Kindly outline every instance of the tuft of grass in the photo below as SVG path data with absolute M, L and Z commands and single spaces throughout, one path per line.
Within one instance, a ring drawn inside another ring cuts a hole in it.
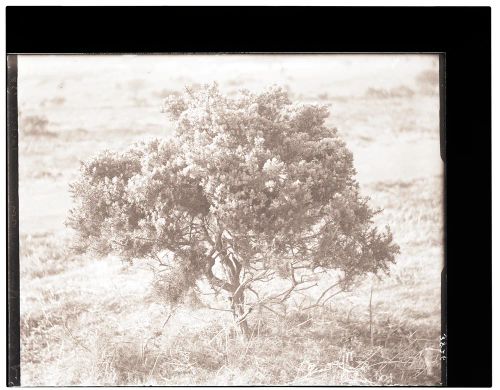
M 22 260 L 20 263 L 20 276 L 22 280 L 37 279 L 55 275 L 62 273 L 72 266 L 80 266 L 84 261 L 81 257 L 75 256 L 68 247 L 69 243 L 69 239 L 55 236 L 50 234 L 37 234 L 29 235 L 23 234 L 20 238 L 20 256 Z
M 45 116 L 31 115 L 23 115 L 20 112 L 19 117 L 19 132 L 23 135 L 35 137 L 53 137 L 57 136 L 57 134 L 48 130 L 49 125 L 49 121 Z
M 390 89 L 379 88 L 375 88 L 371 87 L 366 90 L 365 95 L 368 98 L 384 99 L 393 98 L 410 98 L 414 96 L 415 92 L 409 87 L 405 85 L 401 85 Z

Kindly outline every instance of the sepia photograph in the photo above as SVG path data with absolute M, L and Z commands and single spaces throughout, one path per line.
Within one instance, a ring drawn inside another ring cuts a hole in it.
M 17 102 L 18 106 L 20 335 L 21 379 L 22 386 L 435 386 L 443 385 L 442 274 L 444 263 L 444 178 L 440 133 L 440 56 L 436 54 L 278 54 L 17 55 Z

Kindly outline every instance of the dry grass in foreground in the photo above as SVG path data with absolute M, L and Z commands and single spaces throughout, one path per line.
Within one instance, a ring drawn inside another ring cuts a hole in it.
M 197 329 L 179 328 L 171 335 L 169 327 L 142 327 L 122 329 L 100 313 L 101 326 L 90 329 L 74 329 L 82 312 L 90 310 L 88 305 L 69 303 L 60 308 L 61 315 L 49 314 L 23 322 L 24 339 L 36 340 L 37 336 L 45 338 L 45 352 L 43 360 L 24 354 L 24 359 L 32 359 L 25 363 L 29 384 L 120 385 L 242 385 L 251 384 L 312 385 L 435 385 L 440 383 L 439 354 L 432 346 L 436 337 L 435 331 L 424 327 L 411 327 L 409 321 L 388 316 L 372 322 L 373 335 L 370 331 L 370 323 L 365 316 L 341 309 L 325 308 L 307 313 L 293 312 L 282 318 L 261 316 L 254 318 L 251 339 L 247 341 L 240 339 L 222 318 L 214 318 L 206 325 Z M 30 372 L 46 375 L 46 377 L 29 377 Z M 46 369 L 28 370 L 38 364 Z M 209 313 L 196 313 L 207 317 Z M 55 351 L 50 344 L 59 347 Z M 175 315 L 169 320 L 176 321 Z

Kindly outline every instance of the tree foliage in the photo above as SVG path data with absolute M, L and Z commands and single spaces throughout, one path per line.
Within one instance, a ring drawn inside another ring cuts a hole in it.
M 339 277 L 338 286 L 348 287 L 359 276 L 386 270 L 399 251 L 388 228 L 380 233 L 372 221 L 376 212 L 360 194 L 351 153 L 334 128 L 324 125 L 329 113 L 326 105 L 291 103 L 284 88 L 274 87 L 257 94 L 243 91 L 236 97 L 225 97 L 214 84 L 167 98 L 163 110 L 175 124 L 174 137 L 138 143 L 123 151 L 106 151 L 82 164 L 80 177 L 71 187 L 75 203 L 68 222 L 78 233 L 77 243 L 84 250 L 92 250 L 101 255 L 114 253 L 126 258 L 155 258 L 164 269 L 161 285 L 170 301 L 177 302 L 199 281 L 205 280 L 216 290 L 225 290 L 230 296 L 235 316 L 247 317 L 244 291 L 250 289 L 256 296 L 254 304 L 284 301 L 298 286 L 312 284 L 318 274 L 335 269 Z M 289 286 L 284 292 L 261 295 L 256 287 L 276 278 L 289 281 Z

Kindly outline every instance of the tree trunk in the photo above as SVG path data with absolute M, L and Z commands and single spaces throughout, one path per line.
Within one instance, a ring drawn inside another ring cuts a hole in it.
M 235 321 L 238 326 L 240 332 L 247 340 L 250 336 L 250 330 L 246 318 L 250 311 L 245 311 L 244 304 L 244 295 L 242 290 L 238 294 L 232 297 L 231 307 Z
M 231 293 L 230 300 L 230 305 L 236 325 L 238 326 L 240 332 L 247 340 L 250 336 L 250 330 L 246 318 L 252 309 L 245 310 L 244 303 L 244 286 L 240 286 L 240 275 L 242 267 L 238 260 L 229 254 L 224 245 L 222 239 L 223 231 L 221 231 L 215 243 L 210 238 L 207 230 L 205 229 L 207 236 L 214 247 L 212 253 L 210 253 L 206 271 L 207 277 L 212 285 L 216 285 Z M 226 276 L 227 282 L 215 276 L 212 271 L 212 267 L 216 259 L 212 257 L 213 253 L 219 251 L 222 266 L 223 266 Z
M 245 310 L 244 301 L 244 286 L 240 286 L 240 282 L 241 264 L 233 257 L 229 256 L 224 247 L 220 251 L 223 256 L 223 260 L 222 263 L 225 268 L 226 273 L 229 280 L 234 289 L 231 296 L 231 308 L 236 325 L 237 325 L 241 335 L 247 340 L 250 336 L 250 330 L 246 318 L 251 310 Z

